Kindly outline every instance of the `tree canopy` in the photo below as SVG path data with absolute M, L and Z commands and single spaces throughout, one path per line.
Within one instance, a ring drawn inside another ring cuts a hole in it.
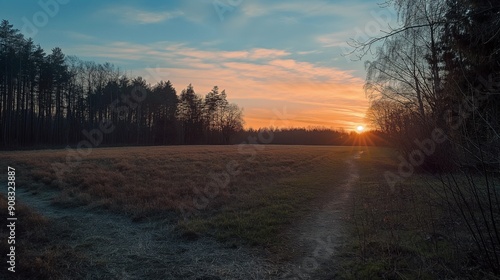
M 103 136 L 95 144 L 113 145 L 194 144 L 210 143 L 215 144 L 229 143 L 230 137 L 243 128 L 242 108 L 228 102 L 225 90 L 220 93 L 217 86 L 204 97 L 194 93 L 194 88 L 191 84 L 178 95 L 176 90 L 170 81 L 161 81 L 155 85 L 150 85 L 141 77 L 128 77 L 110 63 L 101 64 L 90 61 L 83 61 L 76 57 L 66 56 L 60 48 L 55 48 L 48 54 L 31 40 L 26 38 L 7 21 L 3 20 L 0 25 L 0 145 L 6 147 L 75 145 L 86 139 L 86 135 L 95 136 L 100 127 L 105 127 L 98 134 Z

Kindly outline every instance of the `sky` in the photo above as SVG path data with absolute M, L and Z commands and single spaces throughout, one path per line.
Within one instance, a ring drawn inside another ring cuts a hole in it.
M 364 117 L 369 104 L 363 89 L 366 74 L 363 62 L 374 58 L 369 53 L 361 59 L 350 53 L 353 49 L 346 43 L 352 39 L 363 41 L 372 36 L 380 35 L 396 17 L 389 9 L 381 7 L 378 0 L 343 0 L 337 1 L 315 0 L 302 1 L 238 0 L 126 1 L 64 0 L 16 1 L 0 0 L 0 19 L 6 19 L 27 37 L 31 37 L 48 52 L 55 47 L 60 47 L 66 55 L 75 55 L 84 60 L 112 63 L 129 76 L 143 76 L 150 84 L 169 79 L 179 93 L 191 83 L 197 93 L 204 96 L 216 85 L 226 91 L 229 100 L 244 108 L 245 127 L 323 127 L 336 129 L 355 130 L 358 125 L 367 125 Z

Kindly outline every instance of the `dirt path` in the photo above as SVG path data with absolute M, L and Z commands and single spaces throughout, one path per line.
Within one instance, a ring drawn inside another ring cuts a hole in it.
M 70 208 L 55 207 L 51 202 L 58 192 L 47 192 L 35 194 L 18 188 L 17 193 L 17 199 L 53 221 L 61 229 L 59 244 L 67 244 L 79 252 L 85 253 L 96 267 L 88 271 L 87 279 L 192 279 L 203 280 L 230 279 L 275 279 L 276 275 L 281 275 L 277 266 L 271 264 L 261 257 L 260 252 L 242 248 L 228 248 L 209 238 L 201 238 L 194 241 L 179 237 L 170 221 L 161 222 L 132 222 L 129 218 L 86 207 Z
M 359 172 L 355 162 L 362 156 L 363 151 L 359 151 L 352 157 L 346 160 L 347 169 L 348 169 L 346 178 L 342 185 L 334 188 L 330 193 L 325 194 L 326 203 L 318 207 L 311 215 L 307 217 L 296 226 L 291 233 L 294 244 L 291 245 L 293 249 L 298 257 L 293 261 L 295 269 L 287 274 L 287 279 L 313 279 L 320 271 L 327 272 L 329 276 L 334 275 L 332 262 L 337 250 L 343 243 L 343 238 L 346 234 L 343 224 L 345 221 L 345 210 L 348 206 L 353 186 L 359 179 Z

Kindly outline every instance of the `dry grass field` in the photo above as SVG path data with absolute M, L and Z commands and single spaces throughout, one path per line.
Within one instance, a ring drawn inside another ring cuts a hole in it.
M 19 208 L 21 251 L 18 279 L 291 279 L 295 278 L 310 279 L 361 279 L 454 278 L 464 275 L 483 276 L 466 258 L 467 253 L 454 246 L 447 214 L 440 210 L 428 185 L 433 179 L 417 174 L 397 187 L 393 193 L 384 181 L 383 172 L 397 168 L 393 152 L 384 148 L 307 146 L 271 146 L 185 146 L 106 148 L 95 149 L 58 178 L 56 170 L 65 164 L 68 152 L 64 150 L 50 150 L 5 152 L 0 159 L 0 166 L 16 167 L 17 200 L 27 206 Z M 306 239 L 329 240 L 315 245 Z M 2 195 L 2 209 L 6 208 L 4 195 Z M 2 230 L 0 238 L 5 239 L 7 233 Z M 456 233 L 464 228 L 455 227 Z
M 107 219 L 128 219 L 133 225 L 151 224 L 168 229 L 170 234 L 184 242 L 212 239 L 234 250 L 241 248 L 262 248 L 262 252 L 256 254 L 274 264 L 292 259 L 286 244 L 293 238 L 289 233 L 292 223 L 313 212 L 317 201 L 325 201 L 325 195 L 333 192 L 346 177 L 347 168 L 345 161 L 353 156 L 359 148 L 343 147 L 266 146 L 252 147 L 224 146 L 174 146 L 170 147 L 97 148 L 58 178 L 56 170 L 66 163 L 67 150 L 22 151 L 5 153 L 0 160 L 1 165 L 16 167 L 16 182 L 19 201 L 24 202 L 44 215 L 48 212 L 53 214 L 47 226 L 57 228 L 60 220 L 67 217 L 58 212 L 74 215 L 80 211 L 100 213 L 107 213 Z M 90 250 L 81 250 L 86 240 L 72 241 L 74 252 L 92 258 Z M 263 272 L 266 276 L 278 275 L 281 265 L 276 268 L 269 268 Z M 104 230 L 101 237 L 108 238 L 108 232 Z M 76 231 L 80 225 L 70 223 Z M 54 245 L 59 243 L 52 239 Z
M 352 154 L 353 148 L 294 146 L 296 147 L 262 146 L 263 150 L 255 150 L 255 155 L 240 152 L 237 146 L 175 146 L 171 147 L 143 147 L 94 149 L 91 154 L 83 158 L 79 164 L 64 173 L 62 181 L 58 179 L 55 168 L 66 162 L 65 158 L 69 154 L 64 150 L 25 151 L 6 153 L 1 160 L 2 164 L 16 167 L 19 187 L 35 192 L 42 192 L 49 189 L 61 191 L 53 203 L 66 206 L 92 205 L 137 218 L 161 215 L 184 209 L 189 213 L 202 214 L 225 207 L 229 204 L 243 204 L 258 197 L 270 199 L 265 193 L 278 187 L 289 192 L 287 199 L 295 196 L 298 201 L 314 197 L 306 194 L 315 190 L 318 179 L 342 179 L 343 174 L 344 160 Z M 201 196 L 208 198 L 206 205 L 196 207 L 193 200 Z M 209 186 L 210 190 L 205 189 L 211 181 L 218 183 L 218 188 Z M 306 184 L 311 184 L 311 188 L 297 188 Z M 230 167 L 235 172 L 227 172 Z

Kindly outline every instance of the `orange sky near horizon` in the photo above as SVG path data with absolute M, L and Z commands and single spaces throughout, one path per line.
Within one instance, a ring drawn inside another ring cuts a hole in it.
M 179 94 L 189 83 L 193 84 L 196 93 L 203 96 L 207 93 L 216 85 L 227 93 L 229 101 L 236 104 L 244 109 L 245 128 L 277 127 L 281 128 L 296 127 L 323 127 L 335 129 L 344 129 L 348 131 L 355 131 L 358 125 L 369 127 L 365 120 L 365 114 L 369 104 L 363 89 L 364 80 L 352 77 L 343 81 L 319 81 L 315 82 L 307 81 L 277 81 L 273 82 L 270 75 L 269 80 L 258 82 L 252 79 L 247 79 L 237 74 L 223 76 L 216 82 L 196 78 L 205 76 L 202 70 L 197 74 L 190 73 L 189 79 L 183 75 L 183 69 L 169 69 L 171 81 Z
M 301 61 L 302 53 L 283 49 L 257 48 L 232 51 L 213 49 L 208 50 L 169 42 L 157 42 L 149 45 L 119 42 L 102 45 L 82 45 L 72 51 L 88 55 L 92 54 L 108 58 L 123 59 L 127 58 L 147 62 L 155 66 L 155 61 L 169 61 L 170 67 L 151 67 L 132 71 L 130 76 L 142 76 L 152 85 L 162 80 L 170 80 L 179 94 L 191 83 L 197 94 L 205 96 L 216 84 L 221 91 L 225 89 L 230 102 L 235 103 L 244 109 L 245 128 L 276 127 L 322 127 L 355 131 L 358 125 L 369 126 L 365 121 L 365 114 L 369 105 L 363 87 L 365 80 L 355 74 L 356 70 L 347 70 L 308 61 Z
M 352 71 L 317 65 L 312 63 L 282 58 L 287 55 L 285 51 L 262 49 L 236 53 L 226 52 L 222 55 L 216 52 L 203 52 L 192 49 L 187 50 L 183 49 L 180 53 L 187 57 L 177 56 L 169 59 L 183 65 L 183 67 L 157 68 L 137 73 L 153 83 L 162 79 L 170 79 L 179 94 L 188 84 L 192 83 L 196 93 L 203 96 L 207 93 L 216 85 L 222 90 L 226 90 L 229 101 L 237 104 L 244 109 L 245 128 L 278 127 L 322 127 L 355 131 L 358 125 L 368 126 L 365 121 L 365 114 L 369 104 L 363 89 L 364 79 L 354 76 Z M 248 57 L 258 52 L 260 56 L 243 62 L 235 60 L 236 56 Z

